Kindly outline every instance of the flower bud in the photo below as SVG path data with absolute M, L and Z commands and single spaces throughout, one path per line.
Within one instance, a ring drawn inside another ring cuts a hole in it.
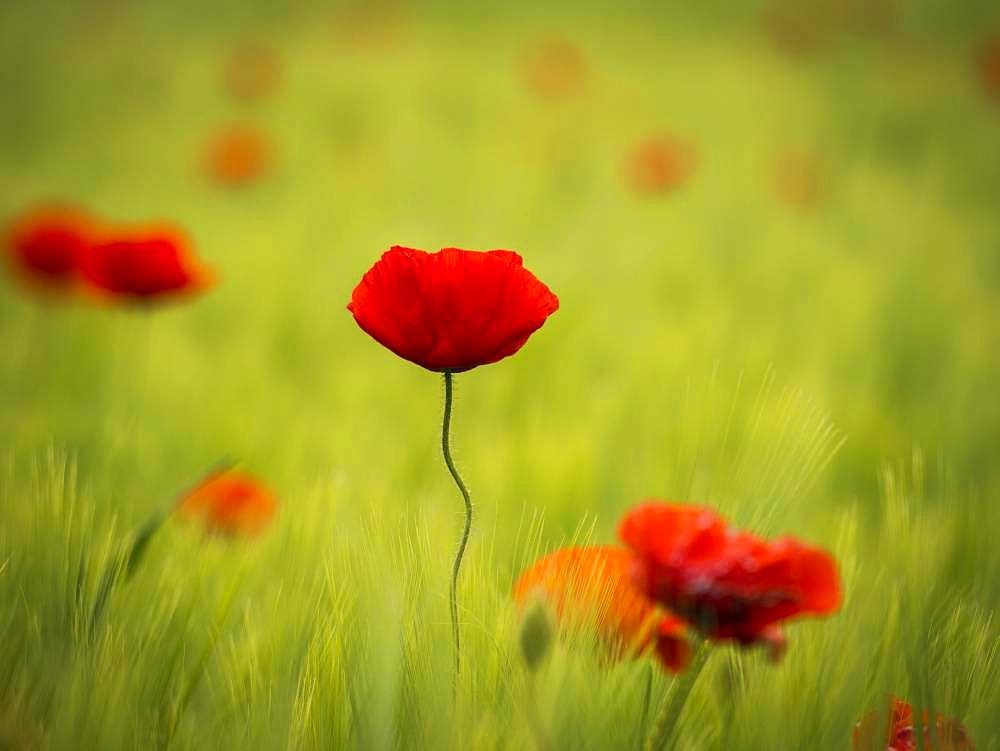
M 549 607 L 543 596 L 539 596 L 534 599 L 525 610 L 522 618 L 519 638 L 522 655 L 529 669 L 535 671 L 550 651 L 554 634 L 553 622 Z

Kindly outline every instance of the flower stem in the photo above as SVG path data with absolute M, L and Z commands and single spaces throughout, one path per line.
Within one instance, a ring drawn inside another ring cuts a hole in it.
M 460 632 L 457 593 L 458 579 L 462 562 L 470 534 L 472 521 L 472 503 L 470 494 L 455 466 L 450 449 L 450 428 L 453 400 L 453 373 L 445 370 L 444 375 L 445 399 L 442 426 L 442 453 L 448 469 L 463 498 L 465 506 L 464 528 L 459 543 L 453 567 L 450 590 L 450 601 L 451 617 L 455 647 L 455 671 L 457 676 L 460 669 Z
M 684 707 L 696 682 L 708 660 L 710 653 L 708 642 L 704 640 L 696 648 L 694 658 L 685 673 L 675 678 L 664 701 L 653 732 L 646 745 L 646 751 L 672 751 L 676 746 L 678 740 L 677 725 Z

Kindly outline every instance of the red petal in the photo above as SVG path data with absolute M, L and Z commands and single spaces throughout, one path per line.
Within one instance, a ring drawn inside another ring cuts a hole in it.
M 431 370 L 457 372 L 494 362 L 515 353 L 558 307 L 558 298 L 520 264 L 519 256 L 509 251 L 479 252 L 448 248 L 432 254 L 395 245 L 364 276 L 354 292 L 348 307 L 363 330 L 396 354 Z
M 96 289 L 113 296 L 142 300 L 150 300 L 164 295 L 198 291 L 211 283 L 211 274 L 197 263 L 188 251 L 185 237 L 171 226 L 139 230 L 116 230 L 89 249 L 81 259 L 81 271 L 85 279 Z

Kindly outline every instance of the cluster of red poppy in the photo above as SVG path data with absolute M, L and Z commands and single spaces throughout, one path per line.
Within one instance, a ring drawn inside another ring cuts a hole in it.
M 788 537 L 769 542 L 730 527 L 712 509 L 651 501 L 629 510 L 619 526 L 619 537 L 626 547 L 569 548 L 543 558 L 524 573 L 515 586 L 515 598 L 523 604 L 530 591 L 537 591 L 550 601 L 560 622 L 579 620 L 581 613 L 596 621 L 616 657 L 630 653 L 619 645 L 632 645 L 631 654 L 642 653 L 654 638 L 661 662 L 674 672 L 683 668 L 689 655 L 686 633 L 691 629 L 714 641 L 731 640 L 743 645 L 763 644 L 775 660 L 783 654 L 786 642 L 780 624 L 794 616 L 831 614 L 839 608 L 842 598 L 835 561 L 828 553 Z M 567 617 L 566 598 L 572 598 L 574 605 Z
M 936 713 L 934 724 L 930 724 L 930 712 L 925 709 L 922 713 L 922 745 L 918 745 L 918 731 L 914 730 L 913 709 L 912 705 L 897 697 L 892 697 L 887 718 L 883 713 L 873 712 L 857 723 L 852 736 L 852 747 L 854 751 L 916 751 L 919 747 L 927 751 L 974 751 L 975 747 L 964 726 L 952 719 Z
M 213 283 L 214 274 L 197 260 L 183 231 L 175 226 L 167 224 L 140 226 L 117 225 L 97 219 L 81 209 L 63 207 L 35 209 L 13 221 L 8 232 L 6 247 L 9 265 L 18 277 L 37 289 L 50 292 L 69 293 L 81 290 L 114 300 L 146 303 L 165 298 L 202 291 Z

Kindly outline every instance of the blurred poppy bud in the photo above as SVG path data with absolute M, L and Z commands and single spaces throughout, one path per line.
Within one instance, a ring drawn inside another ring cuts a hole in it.
M 529 669 L 533 671 L 542 663 L 550 651 L 554 635 L 552 616 L 547 603 L 544 597 L 536 597 L 525 611 L 522 619 L 519 638 L 522 655 Z

